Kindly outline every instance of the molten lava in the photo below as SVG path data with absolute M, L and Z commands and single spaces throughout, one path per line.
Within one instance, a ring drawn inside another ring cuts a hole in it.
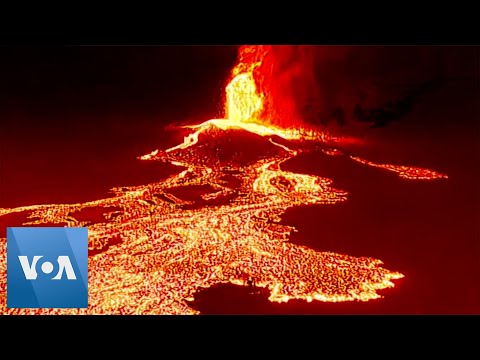
M 226 88 L 226 118 L 234 122 L 250 122 L 256 119 L 258 120 L 264 104 L 263 97 L 257 90 L 257 86 L 254 77 L 254 70 L 261 65 L 261 61 L 253 61 L 245 62 L 244 56 L 251 52 L 250 47 L 242 47 L 240 54 L 240 63 L 232 70 L 233 78 Z
M 310 204 L 334 204 L 347 200 L 347 193 L 334 188 L 330 179 L 281 170 L 281 164 L 302 151 L 296 144 L 304 140 L 322 141 L 328 138 L 325 134 L 312 131 L 278 128 L 263 121 L 265 93 L 258 90 L 254 75 L 261 65 L 261 53 L 254 46 L 241 48 L 239 63 L 232 72 L 232 78 L 226 89 L 226 119 L 214 119 L 188 128 L 192 131 L 181 144 L 164 151 L 157 150 L 139 159 L 165 161 L 185 169 L 161 182 L 126 188 L 114 188 L 115 197 L 85 203 L 37 205 L 0 210 L 0 216 L 16 213 L 26 215 L 29 220 L 23 225 L 55 224 L 61 226 L 89 226 L 89 249 L 96 252 L 89 257 L 89 307 L 85 309 L 7 309 L 5 295 L 6 285 L 5 238 L 0 242 L 0 314 L 198 314 L 188 303 L 200 289 L 223 283 L 245 285 L 245 278 L 253 277 L 258 286 L 270 289 L 270 301 L 284 302 L 293 299 L 316 300 L 333 302 L 357 300 L 365 301 L 379 297 L 377 290 L 393 287 L 393 280 L 403 278 L 402 274 L 383 268 L 380 260 L 316 251 L 289 243 L 289 234 L 296 229 L 280 223 L 280 217 L 288 207 Z M 218 144 L 227 134 L 265 143 L 266 155 L 251 161 L 218 158 Z M 202 186 L 211 189 L 195 200 L 186 199 L 174 191 Z M 81 219 L 80 213 L 89 209 L 101 209 L 104 218 L 93 224 Z M 342 155 L 332 148 L 327 154 Z
M 351 159 L 363 164 L 384 169 L 393 172 L 398 173 L 401 178 L 412 180 L 426 180 L 443 179 L 447 179 L 448 176 L 432 170 L 416 167 L 403 166 L 399 165 L 381 164 L 377 164 L 367 160 L 362 159 L 358 157 L 350 156 Z

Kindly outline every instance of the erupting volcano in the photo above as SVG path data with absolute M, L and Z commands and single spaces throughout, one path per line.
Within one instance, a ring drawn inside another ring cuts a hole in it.
M 268 289 L 270 301 L 285 302 L 292 298 L 313 301 L 336 302 L 357 300 L 366 301 L 379 298 L 378 290 L 394 287 L 393 281 L 404 277 L 401 273 L 385 269 L 381 260 L 312 250 L 289 242 L 290 233 L 296 229 L 281 223 L 281 215 L 290 207 L 309 204 L 331 206 L 348 200 L 348 192 L 336 189 L 330 179 L 282 170 L 282 163 L 317 146 L 321 146 L 326 155 L 345 156 L 364 165 L 377 167 L 396 172 L 404 179 L 436 180 L 447 176 L 426 169 L 378 164 L 344 154 L 335 148 L 335 140 L 322 130 L 296 126 L 276 126 L 270 107 L 270 92 L 262 79 L 268 72 L 263 61 L 267 51 L 266 47 L 246 46 L 240 48 L 238 64 L 232 71 L 225 93 L 225 118 L 209 120 L 201 124 L 185 126 L 183 130 L 188 132 L 182 143 L 165 150 L 158 149 L 138 158 L 144 161 L 163 161 L 182 168 L 181 172 L 163 181 L 140 186 L 113 188 L 114 197 L 84 203 L 37 205 L 0 209 L 0 218 L 15 213 L 28 219 L 22 225 L 89 226 L 89 308 L 82 309 L 7 309 L 5 295 L 6 287 L 5 238 L 0 242 L 0 313 L 11 314 L 198 314 L 189 304 L 197 291 L 222 283 L 245 285 L 248 278 L 254 279 L 257 286 Z M 103 214 L 95 223 L 82 220 L 82 214 L 89 211 Z

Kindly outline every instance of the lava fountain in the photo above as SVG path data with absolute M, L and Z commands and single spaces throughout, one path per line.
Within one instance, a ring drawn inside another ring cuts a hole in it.
M 309 204 L 320 204 L 328 206 L 347 200 L 347 192 L 334 188 L 331 179 L 281 170 L 282 163 L 302 152 L 304 142 L 326 142 L 328 134 L 310 130 L 281 128 L 269 121 L 265 105 L 269 94 L 256 83 L 265 48 L 246 45 L 240 49 L 238 65 L 234 68 L 225 93 L 225 119 L 212 119 L 200 124 L 185 127 L 190 133 L 181 144 L 165 150 L 156 150 L 138 159 L 167 162 L 180 167 L 181 171 L 163 181 L 132 187 L 113 188 L 114 197 L 84 203 L 37 205 L 0 209 L 0 217 L 13 214 L 26 217 L 25 226 L 49 224 L 60 226 L 89 226 L 89 305 L 87 309 L 10 309 L 6 307 L 6 240 L 0 239 L 0 313 L 9 314 L 198 314 L 189 304 L 199 290 L 223 283 L 245 285 L 245 278 L 253 277 L 257 285 L 270 291 L 269 301 L 285 302 L 291 299 L 331 302 L 360 300 L 367 301 L 381 297 L 376 291 L 394 286 L 393 281 L 404 277 L 400 273 L 385 269 L 380 260 L 364 257 L 355 257 L 329 252 L 319 252 L 289 243 L 289 234 L 296 229 L 280 223 L 280 216 L 290 207 Z M 103 215 L 94 222 L 86 222 L 80 215 L 86 211 L 97 211 Z M 405 166 L 400 173 L 424 175 L 422 179 L 436 173 L 421 169 L 410 171 Z M 201 194 L 192 198 L 184 195 L 192 188 L 203 189 Z M 338 151 L 332 149 L 325 154 L 344 156 Z M 254 156 L 246 156 L 250 148 Z M 367 165 L 376 165 L 354 158 Z

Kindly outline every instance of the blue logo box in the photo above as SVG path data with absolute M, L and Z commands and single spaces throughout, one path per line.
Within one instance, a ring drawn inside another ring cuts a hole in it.
M 88 304 L 88 228 L 59 227 L 9 227 L 7 231 L 7 308 L 86 308 Z

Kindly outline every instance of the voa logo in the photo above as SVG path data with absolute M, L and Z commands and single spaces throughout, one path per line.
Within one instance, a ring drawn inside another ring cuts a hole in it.
M 88 228 L 58 227 L 13 227 L 7 229 L 7 308 L 88 308 Z
M 72 265 L 68 256 L 58 256 L 57 261 L 59 267 L 58 272 L 51 280 L 60 280 L 64 271 L 66 274 L 66 278 L 69 280 L 75 280 L 77 279 Z M 23 271 L 27 280 L 36 280 L 38 275 L 36 268 L 38 261 L 44 257 L 42 256 L 33 256 L 32 262 L 30 264 L 27 256 L 18 256 Z M 51 274 L 54 269 L 54 265 L 48 261 L 44 261 L 40 267 L 41 271 L 45 274 Z

